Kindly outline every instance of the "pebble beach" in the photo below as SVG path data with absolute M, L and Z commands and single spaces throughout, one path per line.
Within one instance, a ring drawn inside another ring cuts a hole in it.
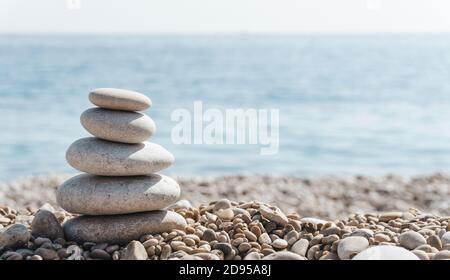
M 61 209 L 55 202 L 55 189 L 71 175 L 60 175 L 24 178 L 0 185 L 0 258 L 11 260 L 88 260 L 92 259 L 115 260 L 123 259 L 156 260 L 186 259 L 231 260 L 287 259 L 306 260 L 377 259 L 373 256 L 389 258 L 432 260 L 450 259 L 450 207 L 448 203 L 450 192 L 449 175 L 437 174 L 411 178 L 390 175 L 382 177 L 357 176 L 344 178 L 330 177 L 310 179 L 290 177 L 247 176 L 175 178 L 182 188 L 181 200 L 166 209 L 170 212 L 175 212 L 182 216 L 187 226 L 183 229 L 168 230 L 157 234 L 143 234 L 139 239 L 123 244 L 66 241 L 61 225 L 75 216 Z

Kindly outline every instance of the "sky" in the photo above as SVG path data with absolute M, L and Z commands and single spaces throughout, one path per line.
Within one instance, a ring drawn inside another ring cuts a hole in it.
M 0 32 L 5 33 L 172 33 L 301 33 L 319 32 L 332 33 L 354 32 L 358 33 L 373 32 L 450 32 L 450 0 L 445 0 L 0 0 Z

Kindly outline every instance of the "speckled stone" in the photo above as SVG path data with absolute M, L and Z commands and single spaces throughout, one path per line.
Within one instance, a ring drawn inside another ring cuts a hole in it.
M 132 112 L 112 110 L 99 108 L 90 108 L 82 113 L 80 120 L 81 123 L 86 130 L 93 135 L 99 138 L 112 141 L 126 143 L 140 143 L 150 138 L 156 130 L 156 126 L 153 120 L 144 114 L 137 112 Z
M 126 144 L 107 141 L 92 137 L 78 139 L 69 147 L 66 153 L 66 159 L 71 166 L 80 171 L 92 174 L 106 176 L 127 176 L 146 175 L 155 173 L 172 165 L 174 161 L 173 155 L 161 146 L 157 144 L 148 142 L 137 144 Z
M 78 243 L 89 242 L 115 244 L 125 244 L 133 240 L 137 240 L 142 236 L 146 234 L 152 234 L 164 232 L 169 232 L 175 229 L 183 230 L 187 225 L 185 219 L 180 215 L 171 211 L 159 210 L 155 211 L 131 214 L 104 216 L 82 216 L 74 218 L 66 222 L 63 226 L 67 240 L 74 241 Z
M 31 236 L 31 234 L 25 225 L 19 224 L 13 224 L 0 231 L 0 250 L 3 248 L 10 248 L 15 249 L 13 248 L 19 247 L 25 244 L 30 240 Z
M 97 215 L 102 215 L 123 214 L 149 211 L 162 209 L 177 201 L 180 195 L 180 188 L 177 182 L 167 176 L 155 174 L 145 176 L 123 177 L 109 177 L 86 174 L 82 174 L 71 178 L 62 184 L 58 189 L 56 193 L 56 197 L 60 206 L 69 212 L 80 214 Z
M 43 237 L 48 238 L 52 240 L 59 238 L 64 238 L 64 233 L 62 227 L 56 217 L 52 212 L 45 209 L 40 209 L 35 215 L 31 225 L 32 233 L 34 237 Z
M 146 96 L 140 93 L 134 91 L 121 89 L 111 88 L 99 88 L 90 92 L 89 99 L 93 104 L 103 108 L 116 110 L 135 111 L 140 111 L 145 110 L 151 107 L 152 103 L 150 99 Z

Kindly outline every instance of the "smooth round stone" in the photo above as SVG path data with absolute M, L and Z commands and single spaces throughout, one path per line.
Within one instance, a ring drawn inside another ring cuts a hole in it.
M 177 182 L 167 176 L 156 174 L 145 176 L 121 177 L 112 177 L 98 176 L 87 174 L 82 174 L 74 177 L 63 183 L 58 189 L 56 193 L 56 197 L 59 205 L 67 211 L 72 213 L 92 215 L 104 215 L 123 214 L 149 211 L 162 209 L 177 201 L 180 195 L 180 188 Z
M 353 255 L 358 253 L 366 249 L 369 245 L 369 243 L 367 239 L 363 237 L 357 236 L 352 236 L 343 239 L 339 241 L 338 248 L 338 254 L 339 258 L 344 260 L 349 259 L 351 259 Z
M 299 220 L 303 223 L 322 224 L 326 224 L 327 222 L 327 221 L 320 219 L 312 217 L 305 217 Z
M 31 224 L 31 232 L 34 237 L 43 237 L 48 238 L 52 240 L 59 238 L 64 238 L 64 235 L 62 227 L 56 217 L 52 212 L 45 209 L 40 209 L 35 215 Z
M 379 246 L 374 246 L 367 249 L 361 252 L 354 257 L 353 260 L 419 260 L 419 258 L 413 253 L 403 248 L 395 246 L 385 245 Z
M 78 139 L 69 147 L 66 153 L 66 159 L 71 166 L 80 171 L 92 174 L 106 176 L 129 176 L 146 175 L 155 173 L 172 165 L 174 161 L 173 155 L 161 146 L 157 144 L 148 142 L 137 144 L 126 144 L 107 141 L 92 137 Z
M 140 93 L 134 91 L 121 89 L 111 88 L 98 88 L 89 93 L 89 99 L 93 104 L 106 109 L 120 110 L 131 111 L 140 111 L 145 110 L 151 107 L 152 103 L 150 99 L 146 96 Z
M 407 249 L 412 250 L 416 248 L 421 245 L 427 244 L 426 240 L 420 233 L 413 231 L 410 230 L 405 232 L 400 235 L 398 239 L 401 246 Z
M 441 240 L 443 246 L 448 245 L 446 244 L 450 244 L 450 231 L 448 231 L 442 235 Z
M 306 258 L 294 253 L 285 251 L 279 251 L 281 252 L 276 252 L 268 255 L 263 258 L 262 260 L 306 260 Z
M 120 244 L 125 244 L 133 240 L 139 240 L 140 237 L 147 234 L 153 234 L 165 232 L 169 232 L 175 229 L 182 230 L 187 226 L 185 219 L 177 213 L 170 211 L 158 210 L 156 211 L 130 214 L 103 216 L 82 216 L 74 218 L 66 222 L 63 226 L 67 240 L 74 241 L 78 243 L 91 242 L 97 243 Z
M 126 143 L 140 143 L 150 138 L 156 129 L 154 121 L 149 117 L 138 112 L 119 111 L 99 108 L 90 108 L 82 113 L 80 119 L 81 123 L 86 130 L 93 135 L 99 138 L 112 141 Z
M 0 250 L 4 248 L 8 249 L 9 248 L 14 248 L 19 247 L 24 245 L 30 240 L 31 236 L 31 234 L 25 225 L 19 224 L 13 224 L 0 231 Z
M 305 257 L 306 255 L 307 250 L 309 246 L 309 241 L 306 239 L 301 239 L 294 243 L 291 249 L 291 251 L 301 256 Z

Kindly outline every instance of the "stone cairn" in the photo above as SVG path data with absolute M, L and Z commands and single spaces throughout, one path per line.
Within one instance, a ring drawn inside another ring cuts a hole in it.
M 83 112 L 80 119 L 84 128 L 95 137 L 82 138 L 74 142 L 66 151 L 66 159 L 71 166 L 85 173 L 71 178 L 62 184 L 58 189 L 56 195 L 59 205 L 67 211 L 82 215 L 68 221 L 63 225 L 66 239 L 78 242 L 86 242 L 122 244 L 138 239 L 143 235 L 165 232 L 186 228 L 186 221 L 181 215 L 164 209 L 178 200 L 180 195 L 180 188 L 176 181 L 166 176 L 155 173 L 172 165 L 174 161 L 174 156 L 160 145 L 145 141 L 150 138 L 155 131 L 155 125 L 152 119 L 139 112 L 148 109 L 152 104 L 151 100 L 143 94 L 122 89 L 102 88 L 90 92 L 89 99 L 96 107 Z

